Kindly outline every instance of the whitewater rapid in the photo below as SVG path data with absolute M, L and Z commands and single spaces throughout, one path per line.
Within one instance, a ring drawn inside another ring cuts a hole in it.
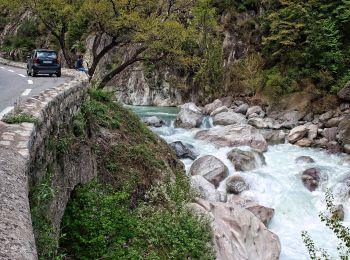
M 266 165 L 250 172 L 236 172 L 226 155 L 232 148 L 224 148 L 218 149 L 209 143 L 194 139 L 195 134 L 201 130 L 212 127 L 210 119 L 206 118 L 203 123 L 201 129 L 182 129 L 173 127 L 173 122 L 179 110 L 175 108 L 145 107 L 131 107 L 141 118 L 155 115 L 166 121 L 166 125 L 160 128 L 152 128 L 152 130 L 168 142 L 181 141 L 194 147 L 194 152 L 200 157 L 204 155 L 213 155 L 222 160 L 228 168 L 231 175 L 239 175 L 244 177 L 250 186 L 250 190 L 243 192 L 241 196 L 255 200 L 261 205 L 275 209 L 275 213 L 269 226 L 270 230 L 279 236 L 281 243 L 281 260 L 305 260 L 310 258 L 301 238 L 301 231 L 308 231 L 317 246 L 326 249 L 334 259 L 338 259 L 336 251 L 338 241 L 335 236 L 320 220 L 319 213 L 325 210 L 324 192 L 327 188 L 334 189 L 346 177 L 350 174 L 350 165 L 343 160 L 342 156 L 331 155 L 322 150 L 310 148 L 303 148 L 287 144 L 269 146 L 268 151 L 264 153 L 266 160 Z M 300 178 L 302 171 L 312 167 L 319 168 L 328 175 L 328 180 L 324 182 L 315 192 L 311 192 L 304 187 Z M 340 201 L 340 196 L 334 194 L 337 203 L 341 202 L 344 206 L 345 216 L 344 224 L 350 227 L 350 202 L 346 201 Z M 310 156 L 316 161 L 312 164 L 296 164 L 295 159 L 300 156 Z M 187 173 L 193 161 L 186 158 L 183 162 Z M 218 189 L 224 189 L 224 181 Z

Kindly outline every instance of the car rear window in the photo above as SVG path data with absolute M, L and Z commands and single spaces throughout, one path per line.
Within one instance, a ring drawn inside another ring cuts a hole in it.
M 57 54 L 55 52 L 51 51 L 39 51 L 41 52 L 37 52 L 37 57 L 40 58 L 44 58 L 57 59 Z

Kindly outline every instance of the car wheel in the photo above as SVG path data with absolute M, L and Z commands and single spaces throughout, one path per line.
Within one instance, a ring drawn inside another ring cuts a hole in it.
M 56 73 L 57 78 L 58 77 L 61 77 L 61 71 L 60 71 Z
M 31 75 L 32 77 L 36 77 L 37 75 L 37 74 L 34 70 L 33 68 L 31 71 Z

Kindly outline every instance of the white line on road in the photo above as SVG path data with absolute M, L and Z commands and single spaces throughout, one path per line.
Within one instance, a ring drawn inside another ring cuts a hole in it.
M 25 75 L 21 74 L 16 74 L 24 78 L 27 77 Z
M 6 69 L 4 67 L 0 67 L 2 69 Z
M 32 89 L 26 89 L 22 94 L 22 96 L 28 96 Z
M 8 113 L 15 107 L 7 107 L 2 111 L 0 113 L 0 120 Z
M 7 70 L 10 72 L 15 72 L 12 70 Z
M 32 80 L 28 80 L 28 84 L 31 85 L 33 85 L 33 81 Z

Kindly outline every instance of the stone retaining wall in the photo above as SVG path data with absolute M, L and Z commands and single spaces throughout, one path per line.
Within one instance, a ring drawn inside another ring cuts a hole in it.
M 47 90 L 17 105 L 12 113 L 24 112 L 33 116 L 38 119 L 38 124 L 28 123 L 14 124 L 10 125 L 0 121 L 0 259 L 38 259 L 37 255 L 35 241 L 32 227 L 28 194 L 29 185 L 28 181 L 32 178 L 40 178 L 40 176 L 30 176 L 36 173 L 32 170 L 37 161 L 44 160 L 47 153 L 46 148 L 48 135 L 52 132 L 53 123 L 57 125 L 69 122 L 72 117 L 78 110 L 87 93 L 88 83 L 85 74 L 73 70 L 63 69 L 61 74 L 72 77 L 72 81 L 56 87 Z M 8 61 L 0 58 L 0 63 L 6 65 L 25 68 L 27 64 Z M 68 180 L 71 186 L 68 192 L 74 188 L 73 186 L 81 182 L 84 177 L 85 176 L 74 176 L 74 181 Z M 91 170 L 90 177 L 95 174 L 95 170 Z M 89 168 L 94 169 L 94 161 Z M 81 163 L 79 161 L 77 168 Z

